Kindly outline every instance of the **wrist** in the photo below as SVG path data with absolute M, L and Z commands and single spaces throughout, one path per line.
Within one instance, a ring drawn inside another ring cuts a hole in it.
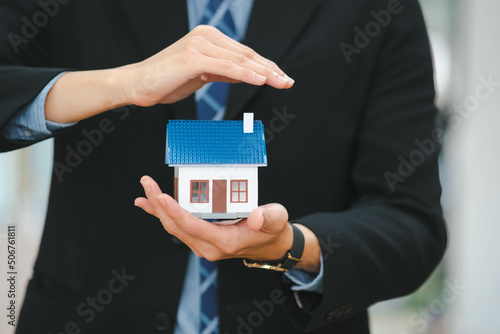
M 293 224 L 301 230 L 304 236 L 305 242 L 304 252 L 302 258 L 303 260 L 297 264 L 296 268 L 306 271 L 315 273 L 319 273 L 321 266 L 321 249 L 318 238 L 310 229 L 303 225 L 299 224 Z
M 159 103 L 157 91 L 161 84 L 159 74 L 148 68 L 144 61 L 132 64 L 131 64 L 117 68 L 118 72 L 117 78 L 118 78 L 121 91 L 120 97 L 126 102 L 125 105 L 135 105 L 143 107 L 149 107 Z
M 274 251 L 269 253 L 270 254 L 274 254 L 273 258 L 268 260 L 272 261 L 276 261 L 281 259 L 285 257 L 288 251 L 292 248 L 293 242 L 293 229 L 291 225 L 292 224 L 287 223 L 276 244 L 276 247 Z
M 139 90 L 135 87 L 138 80 L 138 64 L 131 64 L 109 70 L 108 81 L 107 83 L 114 97 L 113 103 L 118 106 L 131 105 L 142 105 L 137 101 L 140 101 Z
M 305 241 L 304 236 L 301 230 L 297 227 L 288 223 L 287 222 L 287 226 L 289 226 L 292 231 L 292 244 L 286 252 L 285 256 L 277 260 L 259 261 L 255 262 L 250 260 L 244 259 L 243 262 L 247 267 L 254 268 L 258 268 L 279 271 L 286 271 L 290 270 L 296 266 L 297 264 L 301 262 L 305 245 Z M 286 231 L 280 234 L 285 236 Z

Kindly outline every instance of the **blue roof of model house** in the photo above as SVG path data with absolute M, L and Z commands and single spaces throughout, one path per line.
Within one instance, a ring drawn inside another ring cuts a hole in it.
M 192 120 L 170 120 L 167 127 L 166 164 L 171 166 L 186 165 L 256 165 L 263 166 L 267 165 L 267 159 L 264 134 L 264 128 L 261 121 L 253 121 L 254 129 L 253 133 L 244 133 L 243 128 L 243 121 L 214 121 Z

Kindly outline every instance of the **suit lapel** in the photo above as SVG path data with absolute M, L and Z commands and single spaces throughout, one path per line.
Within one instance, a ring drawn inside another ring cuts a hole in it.
M 243 43 L 251 47 L 257 52 L 263 56 L 272 60 L 279 64 L 283 57 L 293 44 L 297 37 L 311 17 L 322 0 L 289 0 L 283 1 L 261 0 L 255 0 L 253 10 L 250 18 L 246 36 Z M 244 84 L 236 84 L 231 86 L 227 102 L 226 119 L 234 119 L 239 115 L 261 87 Z
M 124 17 L 130 27 L 130 31 L 134 36 L 143 58 L 147 58 L 157 53 L 178 40 L 188 33 L 189 29 L 186 2 L 185 0 L 120 0 L 119 3 Z M 191 96 L 183 100 L 169 105 L 169 107 L 173 112 L 175 117 L 180 118 L 191 119 L 195 117 L 194 97 Z

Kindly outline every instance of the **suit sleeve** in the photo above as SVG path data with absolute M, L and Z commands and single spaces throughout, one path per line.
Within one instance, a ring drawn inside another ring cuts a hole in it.
M 47 84 L 64 69 L 51 68 L 48 33 L 50 22 L 50 16 L 45 26 L 39 27 L 34 24 L 34 15 L 44 11 L 34 0 L 5 0 L 0 2 L 0 128 L 4 127 L 12 118 L 34 100 Z M 35 141 L 16 141 L 0 136 L 0 152 L 12 150 L 32 144 Z
M 440 261 L 446 248 L 447 238 L 440 203 L 441 188 L 438 173 L 439 134 L 434 125 L 437 112 L 434 102 L 433 68 L 427 33 L 419 5 L 415 2 L 405 2 L 405 9 L 382 33 L 378 51 L 362 50 L 371 56 L 378 57 L 369 91 L 366 97 L 363 117 L 359 130 L 351 177 L 357 197 L 350 209 L 343 212 L 331 213 L 315 213 L 293 221 L 306 225 L 317 235 L 320 241 L 324 263 L 323 296 L 302 291 L 299 296 L 308 313 L 298 308 L 291 290 L 285 289 L 290 294 L 286 307 L 287 313 L 297 326 L 305 331 L 311 331 L 348 318 L 377 302 L 401 296 L 413 292 L 423 283 Z

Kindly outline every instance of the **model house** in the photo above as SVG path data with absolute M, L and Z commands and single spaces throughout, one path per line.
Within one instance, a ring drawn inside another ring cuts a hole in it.
M 243 121 L 170 120 L 167 127 L 166 164 L 174 168 L 174 197 L 182 207 L 197 216 L 204 219 L 233 219 L 247 217 L 251 210 L 258 206 L 258 167 L 267 166 L 267 159 L 264 134 L 264 128 L 261 122 L 253 120 L 253 114 L 245 113 Z

